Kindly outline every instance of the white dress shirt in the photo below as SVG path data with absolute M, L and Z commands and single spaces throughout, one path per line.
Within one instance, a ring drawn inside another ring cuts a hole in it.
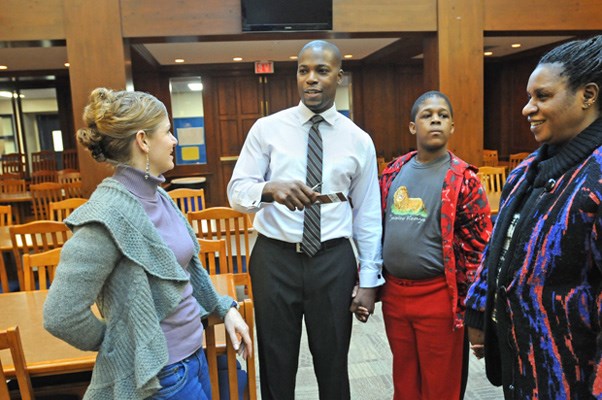
M 359 277 L 361 287 L 374 287 L 383 284 L 381 243 L 382 231 L 380 193 L 378 185 L 375 149 L 371 137 L 346 117 L 337 112 L 335 105 L 321 114 L 324 120 L 319 126 L 323 144 L 323 168 L 321 192 L 325 194 L 341 192 L 353 201 L 341 202 L 321 205 L 321 241 L 343 237 L 353 238 L 358 253 L 360 265 Z M 307 145 L 313 112 L 301 102 L 296 106 L 257 120 L 250 130 L 233 172 L 227 191 L 230 203 L 233 208 L 243 212 L 257 212 L 254 222 L 255 229 L 264 236 L 292 243 L 302 242 L 304 211 L 291 211 L 283 204 L 261 202 L 262 193 L 265 183 L 272 180 L 286 181 L 297 180 L 306 181 Z

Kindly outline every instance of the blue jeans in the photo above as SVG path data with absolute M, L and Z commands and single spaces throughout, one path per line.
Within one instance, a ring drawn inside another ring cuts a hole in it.
M 211 400 L 211 387 L 208 366 L 204 352 L 201 347 L 199 350 L 187 358 L 178 362 L 166 366 L 157 374 L 162 388 L 150 398 L 153 400 Z

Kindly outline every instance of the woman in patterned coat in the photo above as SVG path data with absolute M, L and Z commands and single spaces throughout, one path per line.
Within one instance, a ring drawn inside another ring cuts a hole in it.
M 530 77 L 527 86 L 528 101 L 523 109 L 535 138 L 543 145 L 510 174 L 503 190 L 499 215 L 475 283 L 468 291 L 466 321 L 476 357 L 485 356 L 488 379 L 495 385 L 503 385 L 505 397 L 509 399 L 577 399 L 602 398 L 602 365 L 600 357 L 602 338 L 600 331 L 602 293 L 602 120 L 599 94 L 602 83 L 602 35 L 586 40 L 579 40 L 564 44 L 544 55 Z

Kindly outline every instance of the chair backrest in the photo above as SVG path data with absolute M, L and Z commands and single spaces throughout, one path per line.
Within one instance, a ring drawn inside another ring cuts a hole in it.
M 30 185 L 30 191 L 32 198 L 32 203 L 35 220 L 49 220 L 49 202 L 57 202 L 63 200 L 63 185 L 57 182 L 46 182 L 44 183 Z
M 55 248 L 51 250 L 39 253 L 23 254 L 23 265 L 24 283 L 23 290 L 27 291 L 40 290 L 47 290 L 54 279 L 55 271 L 60 259 L 61 248 Z M 36 274 L 38 285 L 36 289 Z
M 478 177 L 479 176 L 484 187 L 487 193 L 500 192 L 502 191 L 502 188 L 506 180 L 506 173 L 504 167 L 485 167 L 479 167 Z
M 176 203 L 183 214 L 185 215 L 189 212 L 195 211 L 199 211 L 205 209 L 205 204 L 204 189 L 195 189 L 182 188 L 178 189 L 175 189 L 168 192 L 170 196 Z
M 38 184 L 48 182 L 58 182 L 58 174 L 56 170 L 38 170 L 31 173 L 31 184 Z
M 226 241 L 223 239 L 214 240 L 208 239 L 198 239 L 200 248 L 199 257 L 203 265 L 210 275 L 221 273 L 229 273 L 233 272 L 229 268 L 226 257 Z M 220 260 L 222 261 L 220 266 Z
M 12 225 L 12 206 L 8 205 L 0 205 L 0 226 L 7 226 Z M 3 293 L 7 293 L 10 291 L 8 277 L 4 261 L 4 257 L 0 254 L 0 287 L 2 287 Z
M 491 166 L 493 167 L 498 166 L 499 159 L 498 158 L 498 151 L 496 150 L 492 150 L 484 149 L 483 152 L 483 166 Z
M 56 156 L 54 151 L 47 150 L 43 150 L 38 152 L 31 152 L 31 160 L 32 172 L 44 170 L 57 170 Z
M 79 166 L 78 159 L 77 149 L 64 149 L 62 155 L 62 164 L 63 162 L 62 168 L 65 169 L 70 169 L 79 170 Z
M 22 193 L 27 191 L 27 182 L 23 179 L 5 179 L 0 181 L 0 193 Z
M 23 347 L 20 336 L 18 327 L 14 326 L 0 332 L 0 349 L 7 349 L 10 351 L 21 397 L 22 400 L 30 400 L 34 399 L 33 389 L 30 377 L 26 365 Z M 7 379 L 2 365 L 0 361 L 0 399 L 10 399 L 9 390 L 7 384 Z
M 22 262 L 22 258 L 23 254 L 39 253 L 60 247 L 71 237 L 71 231 L 64 223 L 55 221 L 35 221 L 26 224 L 9 226 L 9 230 L 14 258 L 16 263 L 20 289 L 24 287 L 24 278 Z
M 63 192 L 64 198 L 68 199 L 69 198 L 83 198 L 83 194 L 82 183 L 81 181 L 75 181 L 71 182 L 61 183 L 61 184 L 63 188 Z
M 528 152 L 519 152 L 521 153 L 510 154 L 509 159 L 509 169 L 511 170 L 517 167 L 524 159 L 528 157 L 530 153 Z
M 19 178 L 23 178 L 25 174 L 26 169 L 25 164 L 25 155 L 22 153 L 11 153 L 2 155 L 2 174 L 10 173 L 15 174 L 19 176 Z
M 56 202 L 49 202 L 49 219 L 55 221 L 62 221 L 70 215 L 72 211 L 87 202 L 87 199 L 78 197 L 69 198 Z
M 82 181 L 81 177 L 81 173 L 79 171 L 70 169 L 65 169 L 57 172 L 58 174 L 58 182 L 61 183 L 80 182 Z
M 227 334 L 225 346 L 218 343 L 216 338 L 220 336 L 216 334 L 216 331 L 224 331 L 223 321 L 218 317 L 211 315 L 208 319 L 207 328 L 205 332 L 206 344 L 206 353 L 212 390 L 212 400 L 221 400 L 218 357 L 225 353 L 227 369 L 227 386 L 230 400 L 239 400 L 239 380 L 247 380 L 244 390 L 244 399 L 256 400 L 257 396 L 257 388 L 254 352 L 255 345 L 254 338 L 254 321 L 253 300 L 247 299 L 239 303 L 239 311 L 249 328 L 249 334 L 251 338 L 253 349 L 249 354 L 245 362 L 245 366 L 244 370 L 238 367 L 237 358 L 237 352 L 234 348 Z
M 248 273 L 248 260 L 251 253 L 250 239 L 251 227 L 251 222 L 248 215 L 227 207 L 212 207 L 200 211 L 190 212 L 187 213 L 188 219 L 194 230 L 198 238 L 214 240 L 224 239 L 226 243 L 226 257 L 228 270 L 234 273 L 237 283 L 244 284 L 246 294 L 253 299 L 250 277 Z

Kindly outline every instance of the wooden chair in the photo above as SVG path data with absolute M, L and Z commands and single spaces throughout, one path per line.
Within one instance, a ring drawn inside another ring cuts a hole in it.
M 0 193 L 22 193 L 27 191 L 27 182 L 23 179 L 5 179 L 0 181 Z
M 31 159 L 32 173 L 37 171 L 48 170 L 52 170 L 56 171 L 57 169 L 56 156 L 54 151 L 48 150 L 44 150 L 37 152 L 31 152 Z
M 40 290 L 47 290 L 54 279 L 55 271 L 60 259 L 61 248 L 55 248 L 51 250 L 39 253 L 23 254 L 22 266 L 23 264 L 24 283 L 23 290 L 27 291 Z M 36 289 L 36 271 L 37 273 L 37 278 L 38 286 Z
M 182 188 L 178 189 L 175 189 L 168 192 L 170 196 L 176 203 L 183 214 L 185 215 L 189 212 L 195 211 L 199 211 L 205 209 L 205 204 L 204 189 L 195 189 Z
M 58 182 L 62 184 L 64 189 L 64 194 L 66 198 L 70 198 L 83 197 L 82 183 L 81 174 L 79 171 L 71 169 L 66 169 L 64 170 L 58 171 Z
M 72 211 L 87 202 L 87 199 L 78 197 L 72 197 L 74 198 L 69 198 L 57 202 L 53 202 L 49 203 L 49 219 L 55 221 L 62 221 L 70 215 Z
M 0 180 L 13 179 L 22 179 L 22 175 L 17 173 L 2 173 L 0 176 Z
M 498 166 L 498 151 L 496 150 L 492 150 L 484 149 L 483 152 L 483 166 L 489 166 L 494 167 Z
M 4 260 L 4 256 L 3 252 L 0 252 L 0 285 L 4 294 L 10 292 L 8 277 Z M 12 207 L 9 205 L 0 205 L 0 227 L 12 225 Z
M 32 202 L 35 220 L 49 220 L 49 203 L 61 201 L 64 197 L 63 192 L 63 185 L 57 182 L 47 182 L 43 183 L 30 185 L 30 191 L 32 198 Z
M 62 154 L 62 168 L 64 169 L 68 169 L 79 170 L 79 166 L 78 159 L 77 149 L 65 149 Z
M 13 252 L 14 259 L 17 267 L 17 272 L 20 288 L 24 289 L 24 277 L 22 260 L 24 254 L 39 253 L 60 247 L 66 242 L 72 233 L 64 223 L 55 221 L 35 221 L 26 224 L 9 226 L 9 230 Z
M 207 321 L 207 327 L 205 333 L 206 349 L 206 353 L 212 390 L 212 399 L 217 400 L 221 399 L 220 391 L 219 378 L 218 357 L 225 354 L 226 358 L 229 399 L 234 400 L 239 400 L 239 376 L 241 379 L 244 375 L 237 365 L 237 353 L 225 331 L 224 325 L 222 320 L 216 316 L 210 315 Z M 249 327 L 249 334 L 252 340 L 253 350 L 244 362 L 245 364 L 247 383 L 244 389 L 244 399 L 256 400 L 257 396 L 257 388 L 255 362 L 254 355 L 255 348 L 254 335 L 254 314 L 253 303 L 251 299 L 246 299 L 242 302 L 239 302 L 239 312 Z M 234 285 L 234 278 L 228 279 L 228 285 Z M 229 287 L 227 292 L 231 294 L 234 288 Z M 218 343 L 218 338 L 222 338 L 221 343 Z M 215 277 L 212 277 L 212 281 L 215 282 Z M 227 274 L 221 276 L 227 277 Z
M 509 159 L 509 169 L 510 171 L 517 167 L 524 159 L 528 157 L 530 153 L 528 152 L 519 152 L 521 153 L 510 154 Z
M 20 394 L 22 400 L 30 400 L 34 399 L 34 394 L 31 379 L 27 370 L 22 342 L 20 336 L 18 327 L 14 326 L 0 332 L 0 349 L 6 349 L 10 350 Z M 8 390 L 7 379 L 2 365 L 0 361 L 0 399 L 10 399 L 9 388 Z
M 22 178 L 25 176 L 26 166 L 25 155 L 22 153 L 11 153 L 2 155 L 2 174 L 10 173 L 15 174 Z
M 214 240 L 225 239 L 226 245 L 226 259 L 229 270 L 234 273 L 236 284 L 245 285 L 245 292 L 249 298 L 253 299 L 250 278 L 248 271 L 248 259 L 251 253 L 250 239 L 249 238 L 251 230 L 251 222 L 248 215 L 227 207 L 213 207 L 198 211 L 188 212 L 187 215 L 190 223 L 195 231 L 198 238 L 203 239 L 210 239 Z
M 491 210 L 491 214 L 494 215 L 498 213 L 502 189 L 506 179 L 506 167 L 479 167 L 478 175 L 482 183 L 487 195 Z
M 223 239 L 216 240 L 206 239 L 198 239 L 200 248 L 199 257 L 203 265 L 210 275 L 213 275 L 219 273 L 232 273 L 226 260 L 226 241 Z M 218 262 L 222 259 L 222 265 Z
M 48 182 L 58 182 L 58 174 L 56 170 L 39 170 L 31 173 L 31 185 L 38 184 Z

